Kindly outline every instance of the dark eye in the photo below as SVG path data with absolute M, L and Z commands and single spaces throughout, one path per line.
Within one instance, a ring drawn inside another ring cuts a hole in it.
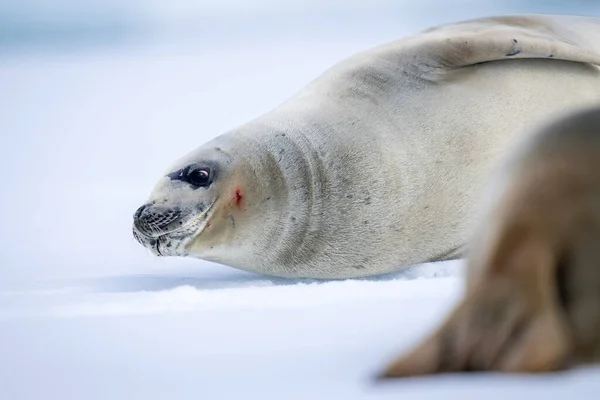
M 187 168 L 182 171 L 182 175 L 183 180 L 189 183 L 194 186 L 201 187 L 205 187 L 211 185 L 211 178 L 210 169 L 206 168 Z
M 202 187 L 209 187 L 215 179 L 217 168 L 207 163 L 198 164 L 191 164 L 183 168 L 166 175 L 166 177 L 174 181 L 180 181 L 188 183 L 196 189 Z

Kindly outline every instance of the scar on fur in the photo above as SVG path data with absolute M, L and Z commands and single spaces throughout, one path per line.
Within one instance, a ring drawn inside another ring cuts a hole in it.
M 242 191 L 240 189 L 236 189 L 235 194 L 235 202 L 239 209 L 240 207 L 241 209 L 241 204 L 243 197 Z
M 504 177 L 487 213 L 475 235 L 467 261 L 467 286 L 464 298 L 439 328 L 417 347 L 395 361 L 380 375 L 382 379 L 455 372 L 492 371 L 511 373 L 536 373 L 557 371 L 585 363 L 600 363 L 600 108 L 575 113 L 542 126 L 520 146 L 500 172 Z

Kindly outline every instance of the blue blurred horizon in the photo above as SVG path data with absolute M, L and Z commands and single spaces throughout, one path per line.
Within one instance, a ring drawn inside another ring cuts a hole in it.
M 600 2 L 588 0 L 421 0 L 417 2 L 409 0 L 374 0 L 370 1 L 350 0 L 291 0 L 284 2 L 269 0 L 256 0 L 252 2 L 237 0 L 209 1 L 175 0 L 103 0 L 78 1 L 74 0 L 1 0 L 0 5 L 0 48 L 39 46 L 48 47 L 69 45 L 92 46 L 96 44 L 110 44 L 140 40 L 144 41 L 165 38 L 189 39 L 193 38 L 262 37 L 274 34 L 286 36 L 295 35 L 316 35 L 339 30 L 352 34 L 358 24 L 372 25 L 374 29 L 381 29 L 381 25 L 388 28 L 407 20 L 422 21 L 421 27 L 462 19 L 495 14 L 526 13 L 566 13 L 595 15 L 600 13 Z

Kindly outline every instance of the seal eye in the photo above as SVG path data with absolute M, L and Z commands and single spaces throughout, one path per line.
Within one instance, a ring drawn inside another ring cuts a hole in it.
M 215 178 L 218 167 L 205 163 L 200 164 L 192 164 L 166 175 L 166 177 L 174 181 L 180 181 L 188 183 L 195 189 L 202 187 L 207 187 L 211 185 Z
M 194 186 L 199 187 L 205 187 L 211 185 L 211 176 L 209 168 L 198 168 L 194 169 L 187 167 L 189 168 L 184 169 L 182 179 Z

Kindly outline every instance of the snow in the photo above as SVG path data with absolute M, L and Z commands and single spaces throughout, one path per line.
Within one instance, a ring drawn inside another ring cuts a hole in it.
M 384 399 L 401 398 L 429 399 L 460 396 L 494 398 L 541 396 L 555 400 L 576 393 L 578 399 L 597 399 L 599 369 L 582 369 L 557 376 L 524 377 L 493 375 L 452 376 L 411 380 L 392 384 L 377 384 L 373 378 L 386 362 L 415 344 L 440 321 L 459 298 L 462 287 L 460 278 L 461 261 L 420 265 L 409 271 L 382 278 L 327 282 L 291 281 L 268 278 L 207 265 L 184 274 L 166 272 L 162 275 L 128 275 L 45 283 L 45 287 L 7 292 L 0 295 L 0 391 L 5 399 L 192 399 L 283 398 L 288 399 L 371 398 Z
M 415 345 L 442 320 L 462 294 L 462 261 L 425 264 L 383 277 L 338 281 L 290 280 L 261 276 L 198 260 L 154 258 L 133 240 L 130 228 L 133 211 L 142 204 L 157 179 L 174 159 L 205 141 L 276 106 L 333 63 L 356 52 L 440 22 L 497 12 L 503 7 L 487 2 L 454 2 L 473 6 L 437 14 L 426 8 L 404 15 L 384 0 L 385 12 L 372 8 L 366 17 L 356 1 L 345 15 L 285 17 L 284 24 L 272 16 L 263 18 L 258 29 L 249 18 L 240 27 L 213 20 L 210 30 L 182 34 L 114 36 L 78 41 L 65 36 L 38 37 L 34 27 L 30 36 L 16 35 L 14 44 L 0 39 L 0 178 L 3 194 L 0 198 L 0 399 L 327 399 L 479 397 L 598 398 L 600 369 L 591 367 L 551 376 L 456 375 L 381 384 L 372 379 L 388 361 Z M 55 21 L 60 10 L 69 9 L 76 18 L 86 17 L 65 0 L 54 11 L 47 1 L 39 16 Z M 168 3 L 152 2 L 152 7 L 169 7 L 168 19 L 188 13 L 183 0 Z M 132 13 L 145 2 L 132 2 L 127 7 Z M 532 11 L 521 5 L 504 12 Z M 238 2 L 226 2 L 217 11 L 234 7 Z M 106 7 L 121 7 L 124 2 L 108 1 Z M 13 8 L 37 2 L 12 2 Z M 89 14 L 104 7 L 96 1 Z M 344 2 L 333 2 L 332 9 L 343 6 Z M 556 5 L 538 11 L 557 11 Z M 297 7 L 318 4 L 295 2 Z

